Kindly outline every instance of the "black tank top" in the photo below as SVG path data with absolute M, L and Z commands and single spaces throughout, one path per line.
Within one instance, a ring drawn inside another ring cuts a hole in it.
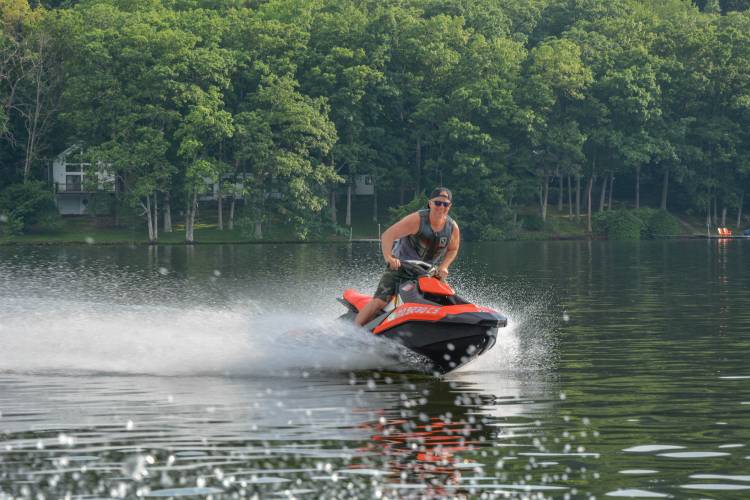
M 429 208 L 418 211 L 420 218 L 420 224 L 418 233 L 404 237 L 396 241 L 393 252 L 394 256 L 401 260 L 421 260 L 433 264 L 439 264 L 443 259 L 447 251 L 448 245 L 451 239 L 454 223 L 451 217 L 448 216 L 442 230 L 436 232 L 432 228 L 429 221 Z

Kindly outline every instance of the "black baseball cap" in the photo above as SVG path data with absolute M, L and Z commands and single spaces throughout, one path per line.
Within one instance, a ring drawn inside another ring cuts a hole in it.
M 439 197 L 444 197 L 448 198 L 448 200 L 452 201 L 452 195 L 451 191 L 447 188 L 443 187 L 438 187 L 434 189 L 433 189 L 429 197 L 429 199 L 433 199 Z

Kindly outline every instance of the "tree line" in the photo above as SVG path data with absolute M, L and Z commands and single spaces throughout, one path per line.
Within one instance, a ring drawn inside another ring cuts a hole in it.
M 278 219 L 294 225 L 302 238 L 324 221 L 336 223 L 336 209 L 355 175 L 371 175 L 377 198 L 402 205 L 438 183 L 453 188 L 458 203 L 455 210 L 469 239 L 494 239 L 520 224 L 518 210 L 535 205 L 544 221 L 551 207 L 582 218 L 591 230 L 591 213 L 612 208 L 613 200 L 637 208 L 643 205 L 641 186 L 660 186 L 651 204 L 698 213 L 717 223 L 733 210 L 739 223 L 750 171 L 750 1 L 746 0 L 359 0 L 95 0 L 39 2 L 0 0 L 2 31 L 0 45 L 0 190 L 44 178 L 49 158 L 72 144 L 81 144 L 93 170 L 105 164 L 117 173 L 119 201 L 143 214 L 152 241 L 161 229 L 170 231 L 174 206 L 183 215 L 187 241 L 191 242 L 199 198 L 209 182 L 219 184 L 219 227 L 234 225 L 237 204 L 260 236 L 264 224 Z

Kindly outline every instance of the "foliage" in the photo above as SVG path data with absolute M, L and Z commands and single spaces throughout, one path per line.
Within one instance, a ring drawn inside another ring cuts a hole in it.
M 4 215 L 4 231 L 13 234 L 21 233 L 30 229 L 35 224 L 42 223 L 48 228 L 54 228 L 59 218 L 52 193 L 46 183 L 38 181 L 31 181 L 26 183 L 12 185 L 0 192 L 0 214 Z
M 545 227 L 545 222 L 538 213 L 524 215 L 521 219 L 521 224 L 523 228 L 532 231 L 541 231 Z
M 500 241 L 508 239 L 508 234 L 503 228 L 488 226 L 484 226 L 480 230 L 479 240 L 484 241 Z
M 611 210 L 594 214 L 592 226 L 595 234 L 604 235 L 611 240 L 636 240 L 640 239 L 642 230 L 644 226 L 644 222 L 631 211 L 625 210 Z
M 397 222 L 408 215 L 422 209 L 428 208 L 428 197 L 423 193 L 419 196 L 414 198 L 410 201 L 402 205 L 395 207 L 389 208 L 389 225 Z
M 647 208 L 636 210 L 613 210 L 597 213 L 593 219 L 593 227 L 595 234 L 606 235 L 608 239 L 628 239 L 653 238 L 680 234 L 680 225 L 676 217 L 663 210 Z
M 420 193 L 434 185 L 449 185 L 456 196 L 455 215 L 467 240 L 513 237 L 517 212 L 536 205 L 545 216 L 547 200 L 564 199 L 556 181 L 567 177 L 583 181 L 617 178 L 616 194 L 636 192 L 641 185 L 665 186 L 661 199 L 633 197 L 617 201 L 701 213 L 740 209 L 750 188 L 750 17 L 747 0 L 574 0 L 442 0 L 322 1 L 114 0 L 56 1 L 0 0 L 0 187 L 43 175 L 41 157 L 81 143 L 93 169 L 103 161 L 117 177 L 122 199 L 150 219 L 158 200 L 169 192 L 174 206 L 184 206 L 186 224 L 195 218 L 199 195 L 216 183 L 249 201 L 245 217 L 257 224 L 288 224 L 301 237 L 313 237 L 336 184 L 355 175 L 370 175 L 380 203 Z M 647 238 L 675 229 L 669 218 L 662 213 L 644 218 Z M 522 217 L 521 226 L 531 230 L 541 225 L 536 218 Z M 421 206 L 408 204 L 393 211 L 394 218 Z M 599 215 L 600 225 L 613 215 Z
M 655 238 L 663 236 L 671 236 L 680 234 L 680 224 L 676 217 L 663 210 L 643 208 L 635 211 L 635 215 L 643 222 L 642 236 L 648 238 Z

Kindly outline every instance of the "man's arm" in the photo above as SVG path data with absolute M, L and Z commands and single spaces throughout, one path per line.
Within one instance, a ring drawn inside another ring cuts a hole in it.
M 460 231 L 458 225 L 453 221 L 454 226 L 451 238 L 445 256 L 438 269 L 439 278 L 443 279 L 448 276 L 448 267 L 450 266 L 457 256 L 460 244 Z
M 419 213 L 415 212 L 405 217 L 395 224 L 389 227 L 381 236 L 381 249 L 384 259 L 391 269 L 398 269 L 400 266 L 400 261 L 392 255 L 392 250 L 394 241 L 408 235 L 415 234 L 419 231 L 420 219 Z

